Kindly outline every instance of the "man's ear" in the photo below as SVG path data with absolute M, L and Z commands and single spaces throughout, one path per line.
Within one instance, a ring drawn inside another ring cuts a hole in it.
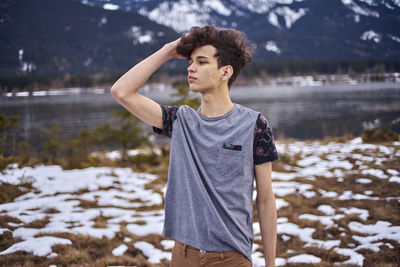
M 222 67 L 222 74 L 221 79 L 225 81 L 225 80 L 228 81 L 232 75 L 233 73 L 233 69 L 231 65 L 227 65 Z

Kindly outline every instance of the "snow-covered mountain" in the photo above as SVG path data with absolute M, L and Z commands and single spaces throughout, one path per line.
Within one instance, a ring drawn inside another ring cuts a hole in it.
M 255 45 L 254 60 L 263 60 L 353 59 L 357 58 L 372 59 L 400 59 L 400 0 L 34 0 L 3 0 L 0 6 L 0 75 L 23 73 L 41 74 L 73 72 L 77 73 L 121 69 L 125 69 L 157 49 L 166 42 L 173 40 L 193 26 L 212 24 L 222 27 L 233 27 L 243 31 Z
M 85 5 L 97 6 L 114 10 L 121 10 L 140 14 L 157 23 L 168 27 L 180 33 L 187 31 L 193 26 L 203 26 L 209 24 L 214 24 L 221 27 L 233 27 L 245 31 L 248 35 L 257 45 L 257 56 L 271 58 L 277 57 L 290 59 L 297 58 L 346 58 L 351 57 L 374 58 L 400 58 L 400 0 L 394 0 L 149 0 L 106 0 L 81 0 Z

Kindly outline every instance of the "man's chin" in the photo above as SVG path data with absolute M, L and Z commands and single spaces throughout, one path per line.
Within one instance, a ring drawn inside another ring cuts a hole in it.
M 201 89 L 195 86 L 189 86 L 190 91 L 195 92 L 201 92 Z

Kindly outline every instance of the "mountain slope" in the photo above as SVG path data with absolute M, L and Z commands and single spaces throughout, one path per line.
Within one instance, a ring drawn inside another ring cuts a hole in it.
M 86 6 L 74 1 L 64 0 L 21 0 L 15 1 L 7 0 L 1 5 L 0 44 L 0 74 L 11 74 L 17 72 L 30 72 L 40 74 L 56 74 L 66 72 L 77 73 L 127 68 L 146 56 L 159 47 L 160 43 L 172 40 L 177 36 L 176 32 L 166 27 L 155 23 L 140 15 L 127 12 L 115 12 L 108 10 Z
M 400 1 L 396 0 L 224 0 L 90 0 L 20 0 L 16 1 L 4 0 L 0 5 L 0 75 L 20 73 L 48 74 L 93 72 L 107 70 L 126 69 L 167 42 L 172 40 L 195 25 L 214 24 L 221 27 L 234 27 L 245 32 L 255 45 L 254 60 L 289 60 L 370 58 L 381 59 L 400 59 Z

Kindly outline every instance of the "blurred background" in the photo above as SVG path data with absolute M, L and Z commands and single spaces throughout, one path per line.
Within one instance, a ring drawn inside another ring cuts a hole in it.
M 0 0 L 0 266 L 98 266 L 119 265 L 142 266 L 168 266 L 174 241 L 162 239 L 164 193 L 168 177 L 169 139 L 151 134 L 153 128 L 138 121 L 112 98 L 109 90 L 116 80 L 137 63 L 194 26 L 214 25 L 242 30 L 253 43 L 253 60 L 237 79 L 230 92 L 233 101 L 258 111 L 267 117 L 273 128 L 280 160 L 273 163 L 273 186 L 278 212 L 277 266 L 397 266 L 400 261 L 400 141 L 400 0 L 75 0 Z M 186 80 L 187 61 L 175 59 L 168 62 L 156 72 L 139 92 L 162 104 L 200 106 L 200 96 L 189 92 Z M 253 267 L 264 266 L 262 244 L 256 211 L 254 226 Z
M 18 117 L 14 124 L 4 122 L 1 131 L 3 138 L 7 135 L 7 142 L 2 144 L 6 155 L 16 154 L 18 142 L 24 141 L 32 145 L 33 151 L 44 151 L 43 143 L 49 138 L 42 130 L 57 125 L 60 137 L 70 139 L 78 137 L 80 130 L 90 130 L 117 119 L 109 112 L 122 108 L 110 97 L 110 87 L 124 72 L 167 42 L 174 40 L 193 26 L 212 24 L 222 27 L 233 27 L 245 32 L 254 45 L 253 61 L 238 79 L 231 91 L 231 97 L 236 102 L 260 111 L 268 118 L 274 129 L 277 138 L 307 139 L 346 135 L 360 135 L 363 129 L 384 126 L 394 131 L 400 132 L 400 3 L 393 0 L 340 0 L 322 1 L 318 0 L 296 1 L 273 0 L 269 1 L 251 0 L 170 1 L 68 0 L 13 1 L 5 0 L 0 4 L 0 115 Z M 175 87 L 185 84 L 186 64 L 183 60 L 172 60 L 154 74 L 142 92 L 162 104 L 174 104 L 177 100 Z M 156 142 L 167 142 L 157 136 Z

